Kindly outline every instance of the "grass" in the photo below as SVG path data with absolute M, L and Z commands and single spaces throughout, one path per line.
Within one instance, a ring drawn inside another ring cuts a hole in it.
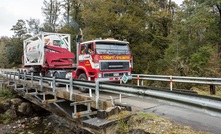
M 198 94 L 203 95 L 215 97 L 219 97 L 220 99 L 221 95 L 221 87 L 220 86 L 216 86 L 215 88 L 216 90 L 216 94 L 215 95 L 211 95 L 210 92 L 210 87 L 205 85 L 206 86 L 201 86 L 193 87 L 192 90 L 197 92 Z
M 0 92 L 0 97 L 9 98 L 10 99 L 14 98 L 14 94 L 10 91 L 12 90 L 6 89 L 1 89 Z
M 4 124 L 7 124 L 12 122 L 13 120 L 9 115 L 5 114 L 0 114 L 0 122 Z
M 138 112 L 130 117 L 130 119 L 126 121 L 124 120 L 119 120 L 117 124 L 115 126 L 111 126 L 109 129 L 108 133 L 117 133 L 121 134 L 132 133 L 148 133 L 167 134 L 208 134 L 210 134 L 206 132 L 196 131 L 192 129 L 188 126 L 183 126 L 176 124 L 173 122 L 169 120 L 163 118 L 156 115 L 143 112 Z
M 14 94 L 10 91 L 12 90 L 1 88 L 0 91 L 0 103 L 6 103 L 4 102 L 8 99 L 10 99 L 14 98 Z M 13 118 L 8 115 L 4 113 L 3 113 L 1 114 L 0 115 L 0 123 L 7 124 L 12 122 L 13 120 Z
M 129 127 L 131 127 L 123 120 L 119 120 L 118 123 L 119 126 L 118 131 L 120 133 L 124 132 L 128 132 L 129 131 Z
M 137 115 L 139 117 L 143 117 L 147 119 L 152 120 L 157 119 L 164 120 L 164 119 L 156 115 L 152 114 L 148 114 L 144 112 L 138 112 Z

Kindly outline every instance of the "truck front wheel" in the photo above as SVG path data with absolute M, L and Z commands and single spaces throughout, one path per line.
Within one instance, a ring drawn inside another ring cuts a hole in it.
M 86 74 L 84 73 L 83 73 L 79 75 L 78 80 L 87 80 Z M 83 87 L 79 87 L 79 90 L 84 93 L 88 92 L 89 90 L 87 88 Z

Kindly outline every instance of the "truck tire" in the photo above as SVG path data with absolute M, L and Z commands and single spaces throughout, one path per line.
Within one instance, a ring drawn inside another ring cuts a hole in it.
M 78 80 L 87 80 L 86 74 L 84 73 L 83 73 L 79 75 Z M 84 92 L 82 93 L 86 93 L 90 90 L 88 89 L 83 87 L 79 87 L 79 91 Z

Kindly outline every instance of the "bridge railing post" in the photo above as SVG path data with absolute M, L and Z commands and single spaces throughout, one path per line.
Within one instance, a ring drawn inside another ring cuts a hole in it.
M 8 79 L 8 72 L 6 72 L 6 79 Z
M 89 96 L 92 97 L 93 97 L 92 94 L 92 90 L 93 89 L 89 88 Z M 91 77 L 88 77 L 88 81 L 91 81 Z
M 16 71 L 15 73 L 14 71 L 13 77 L 14 83 L 15 81 Z
M 31 72 L 31 85 L 32 89 L 34 85 L 33 82 L 33 72 Z
M 142 78 L 141 82 L 141 86 L 145 85 L 144 84 L 144 80 Z
M 18 81 L 20 84 L 20 75 L 21 75 L 19 70 L 18 73 Z
M 216 94 L 215 85 L 210 85 L 210 95 L 215 95 Z
M 9 73 L 10 77 L 10 81 L 11 79 L 12 72 Z
M 96 86 L 95 91 L 96 97 L 95 102 L 96 100 L 96 109 L 99 109 L 99 80 L 96 80 L 95 82 Z
M 40 78 L 39 83 L 40 87 L 40 91 L 43 91 L 43 86 L 42 82 L 43 82 L 42 74 L 40 72 Z
M 53 76 L 52 86 L 53 90 L 53 93 L 55 93 L 55 87 L 56 81 L 55 80 L 55 76 Z
M 172 87 L 172 75 L 170 75 L 170 90 L 172 91 L 173 90 Z
M 137 86 L 139 86 L 140 80 L 140 76 L 138 74 L 137 76 Z
M 25 90 L 26 84 L 26 71 L 24 71 L 24 80 L 23 87 Z
M 73 98 L 73 78 L 71 76 L 70 81 L 70 99 L 72 102 Z

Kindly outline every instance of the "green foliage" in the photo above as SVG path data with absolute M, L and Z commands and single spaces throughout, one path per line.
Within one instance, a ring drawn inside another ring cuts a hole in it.
M 1 89 L 0 93 L 0 97 L 9 98 L 14 98 L 14 97 L 13 93 L 9 90 L 5 89 Z
M 92 39 L 98 37 L 112 37 L 118 39 L 127 39 L 131 43 L 130 45 L 132 52 L 134 56 L 134 73 L 156 73 L 157 71 L 156 67 L 153 67 L 156 65 L 155 61 L 164 59 L 164 52 L 167 47 L 170 40 L 167 36 L 169 35 L 172 22 L 171 15 L 167 7 L 167 3 L 161 3 L 162 5 L 153 1 L 147 2 L 143 1 L 139 1 L 115 0 L 117 1 L 107 0 L 103 1 L 97 0 L 92 1 L 85 1 L 82 10 L 82 15 L 84 27 L 84 32 L 87 39 Z M 164 10 L 159 11 L 159 8 Z
M 15 67 L 21 65 L 23 52 L 23 45 L 22 47 L 23 43 L 22 40 L 21 40 L 17 38 L 14 38 L 10 39 L 10 40 L 7 45 L 7 57 L 10 64 L 10 67 Z
M 21 19 L 19 19 L 16 24 L 12 26 L 11 30 L 14 31 L 16 39 L 17 38 L 24 38 L 27 32 L 27 29 L 25 21 Z
M 143 112 L 138 112 L 137 115 L 138 117 L 142 117 L 146 119 L 146 120 L 149 119 L 147 120 L 152 120 L 157 119 L 162 120 L 164 119 L 154 114 L 151 114 Z
M 0 114 L 0 123 L 7 124 L 13 121 L 12 117 L 8 116 L 10 115 L 4 114 Z
M 8 64 L 8 61 L 6 55 L 7 57 L 7 53 L 6 49 L 7 51 L 6 45 L 6 41 L 7 43 L 9 39 L 7 38 L 2 38 L 4 37 L 0 38 L 0 60 L 1 58 L 0 64 L 0 68 L 6 68 Z
M 129 131 L 129 125 L 127 124 L 128 123 L 123 120 L 119 120 L 118 123 L 119 127 L 118 132 L 119 133 L 121 134 Z
M 191 68 L 192 66 L 193 71 L 195 71 L 199 73 L 201 71 L 203 71 L 203 69 L 208 62 L 209 61 L 212 50 L 210 46 L 204 46 L 200 48 L 199 47 L 199 51 L 191 55 L 190 64 Z
M 22 40 L 19 38 L 1 38 L 0 41 L 0 46 L 2 49 L 0 51 L 3 51 L 0 53 L 0 57 L 2 57 L 0 63 L 1 67 L 5 68 L 9 68 L 21 65 L 21 60 L 23 53 Z
M 217 16 L 212 10 L 209 6 L 205 6 L 205 4 L 200 4 L 193 0 L 189 1 L 185 0 L 183 6 L 182 4 L 181 10 L 177 12 L 173 24 L 173 28 L 170 35 L 173 39 L 172 43 L 169 46 L 166 50 L 165 57 L 167 64 L 170 68 L 166 71 L 171 74 L 174 73 L 177 75 L 194 75 L 201 76 L 205 75 L 205 70 L 209 71 L 210 66 L 209 61 L 212 59 L 211 54 L 214 53 L 213 56 L 217 52 L 215 49 L 211 50 L 219 43 L 219 37 L 217 25 Z

